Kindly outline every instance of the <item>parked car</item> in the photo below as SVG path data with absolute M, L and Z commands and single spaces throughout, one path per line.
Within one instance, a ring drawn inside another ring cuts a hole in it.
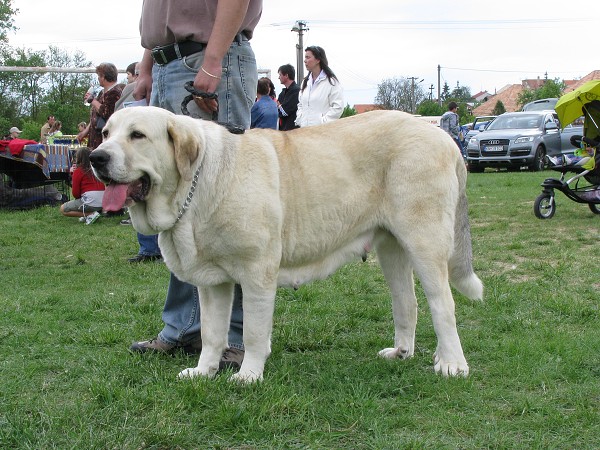
M 467 145 L 467 161 L 470 172 L 481 172 L 487 167 L 505 167 L 513 170 L 517 170 L 526 165 L 531 171 L 539 171 L 544 169 L 546 164 L 546 155 L 554 156 L 561 153 L 562 147 L 561 140 L 560 123 L 556 112 L 550 111 L 530 111 L 522 112 L 504 113 L 492 121 L 485 130 L 471 137 Z
M 469 143 L 470 138 L 482 131 L 490 124 L 492 120 L 498 116 L 479 116 L 474 119 L 473 123 L 469 125 L 469 130 L 465 136 L 465 146 Z
M 523 106 L 522 111 L 537 111 L 550 110 L 554 110 L 555 106 L 558 101 L 558 98 L 544 98 L 546 99 L 541 99 L 533 101 L 528 103 Z

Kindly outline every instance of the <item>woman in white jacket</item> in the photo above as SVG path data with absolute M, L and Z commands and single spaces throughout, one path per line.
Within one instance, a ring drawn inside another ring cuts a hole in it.
M 304 63 L 308 73 L 301 86 L 297 115 L 295 123 L 301 127 L 323 124 L 340 118 L 344 108 L 343 90 L 339 81 L 328 65 L 327 57 L 323 48 L 316 46 L 310 46 L 305 49 Z

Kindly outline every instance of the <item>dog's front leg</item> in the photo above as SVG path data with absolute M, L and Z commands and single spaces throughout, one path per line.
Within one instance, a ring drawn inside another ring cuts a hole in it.
M 216 286 L 204 287 L 198 287 L 200 299 L 200 315 L 202 346 L 202 350 L 197 367 L 185 369 L 178 376 L 182 378 L 201 376 L 213 377 L 218 371 L 220 359 L 227 345 L 227 339 L 233 300 L 233 284 L 229 283 Z
M 273 319 L 276 286 L 264 289 L 242 285 L 243 297 L 244 321 L 243 327 L 245 355 L 240 371 L 232 376 L 232 381 L 253 382 L 262 379 L 265 363 L 271 351 L 270 343 Z

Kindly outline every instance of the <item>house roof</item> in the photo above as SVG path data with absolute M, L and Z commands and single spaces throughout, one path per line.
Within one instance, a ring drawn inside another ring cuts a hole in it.
M 519 94 L 525 89 L 537 89 L 543 84 L 544 80 L 538 79 L 525 80 L 520 84 L 508 85 L 504 87 L 495 94 L 488 97 L 488 101 L 473 109 L 473 116 L 490 115 L 495 107 L 498 101 L 503 102 L 506 112 L 513 112 L 519 110 L 520 106 L 517 102 Z M 595 70 L 578 80 L 564 80 L 566 87 L 564 93 L 570 92 L 584 84 L 586 82 L 592 80 L 600 79 L 600 70 Z
M 380 105 L 372 104 L 356 104 L 355 103 L 354 108 L 356 110 L 357 114 L 359 114 L 370 111 L 383 109 Z

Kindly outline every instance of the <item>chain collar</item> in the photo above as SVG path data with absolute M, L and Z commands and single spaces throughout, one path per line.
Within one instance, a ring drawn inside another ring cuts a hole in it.
M 175 223 L 179 222 L 179 221 L 185 212 L 189 207 L 195 191 L 199 177 L 201 168 L 201 165 L 199 165 L 193 177 L 191 186 L 186 198 L 183 204 L 178 213 Z

